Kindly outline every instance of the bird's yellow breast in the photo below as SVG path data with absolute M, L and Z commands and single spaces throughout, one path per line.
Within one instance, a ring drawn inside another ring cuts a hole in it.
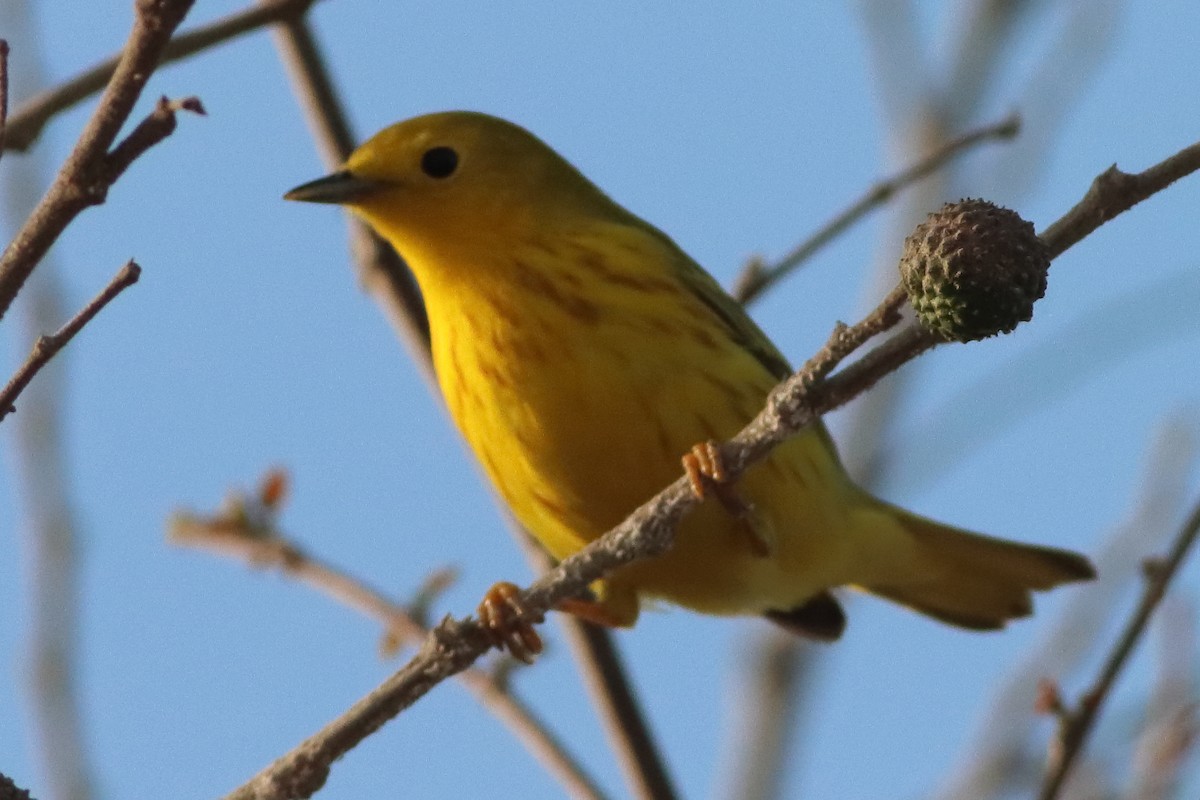
M 502 497 L 520 520 L 556 559 L 569 555 L 616 524 L 681 473 L 680 458 L 694 443 L 731 437 L 759 411 L 776 380 L 756 358 L 714 324 L 711 310 L 669 273 L 646 273 L 641 264 L 661 262 L 660 244 L 633 231 L 607 230 L 603 250 L 586 238 L 559 237 L 553 253 L 530 246 L 491 255 L 476 254 L 470 263 L 437 265 L 439 273 L 469 271 L 470 281 L 423 280 L 432 317 L 435 367 L 452 416 Z M 770 559 L 756 555 L 744 530 L 720 507 L 709 502 L 683 524 L 676 547 L 664 557 L 629 568 L 608 579 L 611 592 L 662 597 L 709 613 L 744 613 L 796 601 L 835 581 L 838 548 L 822 540 L 839 531 L 844 479 L 823 434 L 814 431 L 782 447 L 777 455 L 746 475 L 738 486 L 769 527 L 783 532 Z M 800 527 L 818 532 L 804 537 L 791 535 Z M 797 582 L 797 571 L 812 578 Z

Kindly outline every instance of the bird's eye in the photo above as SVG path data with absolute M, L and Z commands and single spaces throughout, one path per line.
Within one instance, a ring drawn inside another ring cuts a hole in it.
M 445 146 L 438 146 L 427 150 L 423 155 L 421 161 L 421 168 L 424 173 L 433 178 L 443 179 L 452 175 L 458 166 L 458 154 L 453 148 Z

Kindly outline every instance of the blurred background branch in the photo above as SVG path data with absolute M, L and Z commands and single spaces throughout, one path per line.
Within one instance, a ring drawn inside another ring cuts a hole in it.
M 675 793 L 666 765 L 622 663 L 612 634 L 568 615 L 559 615 L 568 645 L 627 780 L 632 795 L 647 800 L 670 800 Z M 348 217 L 350 245 L 361 281 L 379 305 L 434 393 L 438 394 L 430 357 L 428 322 L 420 292 L 408 268 L 390 246 L 359 221 Z M 303 109 L 327 170 L 333 171 L 342 164 L 356 143 L 343 107 L 316 40 L 306 20 L 300 17 L 274 31 L 275 41 L 297 99 Z M 537 573 L 545 573 L 553 562 L 509 516 L 509 529 Z
M 0 317 L 1 319 L 34 269 L 70 223 L 87 207 L 104 203 L 109 189 L 133 159 L 167 136 L 174 129 L 174 109 L 170 106 L 158 109 L 158 116 L 165 116 L 170 123 L 155 126 L 149 136 L 140 127 L 114 147 L 119 133 L 154 70 L 174 28 L 182 21 L 193 0 L 164 0 L 156 4 L 146 3 L 138 6 L 132 31 L 97 107 L 85 126 L 75 146 L 46 192 L 0 256 Z
M 1092 732 L 1099 714 L 1117 679 L 1125 668 L 1131 655 L 1147 629 L 1152 615 L 1164 597 L 1167 589 L 1200 534 L 1200 503 L 1196 503 L 1164 558 L 1143 562 L 1145 582 L 1138 605 L 1106 658 L 1098 676 L 1073 707 L 1067 706 L 1060 715 L 1060 728 L 1054 743 L 1046 780 L 1039 796 L 1044 800 L 1054 800 L 1059 796 L 1076 760 L 1081 754 Z
M 121 292 L 136 282 L 140 274 L 140 267 L 130 260 L 91 301 L 55 333 L 38 335 L 27 359 L 4 388 L 0 390 L 0 421 L 16 409 L 14 402 L 35 376 L 64 347 L 113 299 Z
M 26 150 L 35 142 L 48 122 L 54 117 L 104 89 L 116 70 L 122 56 L 122 51 L 67 80 L 34 95 L 14 109 L 9 122 L 7 139 L 0 143 L 0 149 Z M 318 0 L 259 0 L 257 5 L 174 36 L 162 51 L 162 63 L 168 63 L 186 58 L 243 35 L 273 24 L 301 17 Z
M 259 569 L 271 568 L 381 623 L 385 627 L 384 651 L 392 655 L 400 646 L 417 644 L 428 635 L 428 607 L 448 586 L 446 579 L 436 579 L 407 607 L 357 578 L 313 556 L 285 537 L 276 522 L 288 491 L 285 474 L 275 471 L 266 475 L 257 494 L 239 491 L 230 495 L 216 515 L 177 511 L 168 525 L 168 541 L 178 546 L 203 549 Z M 545 722 L 512 692 L 508 680 L 499 680 L 495 671 L 471 668 L 457 675 L 462 685 L 510 731 L 560 784 L 569 796 L 583 800 L 600 800 L 605 797 L 581 763 L 571 755 Z
M 80 535 L 65 443 L 64 410 L 68 392 L 68 357 L 49 364 L 25 397 L 23 412 L 13 419 L 13 484 L 19 488 L 22 511 L 18 540 L 24 565 L 24 594 L 29 598 L 26 638 L 21 659 L 34 756 L 41 774 L 45 800 L 88 800 L 96 796 L 96 773 L 83 715 L 79 672 L 81 632 Z M 43 332 L 54 329 L 68 313 L 60 265 L 48 257 L 22 295 L 16 309 L 21 329 L 15 337 L 22 345 L 31 346 Z M 22 43 L 9 57 L 8 79 L 17 93 L 34 91 L 46 82 L 32 12 L 27 0 L 14 0 L 0 5 L 0 28 Z M 6 224 L 15 231 L 35 206 L 51 169 L 40 155 L 6 162 L 6 176 L 0 187 Z
M 1192 413 L 1181 413 L 1165 422 L 1147 449 L 1146 462 L 1128 518 L 1112 530 L 1093 557 L 1100 578 L 1073 595 L 1056 619 L 1047 626 L 1036 645 L 1000 684 L 942 788 L 936 794 L 937 800 L 990 800 L 1014 791 L 1033 792 L 1040 775 L 1034 766 L 1039 762 L 1034 736 L 1039 719 L 1034 713 L 1038 682 L 1045 679 L 1064 684 L 1100 646 L 1095 636 L 1115 613 L 1130 587 L 1141 577 L 1141 562 L 1159 548 L 1176 526 L 1189 491 L 1190 480 L 1200 462 L 1200 425 Z

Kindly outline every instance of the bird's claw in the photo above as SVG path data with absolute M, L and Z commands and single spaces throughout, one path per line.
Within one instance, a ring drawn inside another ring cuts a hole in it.
M 710 440 L 694 445 L 682 458 L 682 463 L 693 493 L 699 500 L 705 500 L 710 493 L 715 496 L 729 514 L 742 523 L 755 554 L 761 557 L 768 557 L 772 551 L 772 545 L 769 537 L 759 530 L 752 505 L 739 496 L 730 480 L 717 442 Z
M 477 612 L 481 625 L 491 641 L 498 649 L 507 649 L 512 656 L 527 664 L 532 664 L 536 655 L 542 652 L 543 646 L 541 638 L 534 628 L 534 624 L 542 621 L 541 615 L 533 618 L 521 599 L 519 587 L 510 582 L 498 582 L 487 591 L 479 605 Z

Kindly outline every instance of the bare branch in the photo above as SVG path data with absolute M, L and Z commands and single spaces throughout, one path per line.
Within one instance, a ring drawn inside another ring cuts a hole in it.
M 1057 617 L 1049 621 L 1037 643 L 1000 682 L 971 739 L 963 743 L 960 761 L 950 772 L 944 786 L 932 795 L 936 800 L 985 800 L 1014 793 L 1028 795 L 1041 779 L 1042 766 L 1029 748 L 1030 733 L 1039 721 L 1034 713 L 1038 682 L 1063 680 L 1099 648 L 1093 633 L 1111 621 L 1140 574 L 1137 564 L 1147 556 L 1165 546 L 1189 497 L 1188 476 L 1200 457 L 1200 429 L 1192 415 L 1181 414 L 1170 417 L 1154 436 L 1129 514 L 1107 534 L 1104 541 L 1092 555 L 1099 579 L 1071 594 Z
M 306 17 L 300 16 L 275 29 L 272 33 L 280 58 L 288 72 L 295 98 L 302 107 L 323 162 L 330 169 L 341 166 L 357 143 L 324 57 Z
M 1151 561 L 1146 563 L 1147 581 L 1140 601 L 1106 660 L 1094 684 L 1081 698 L 1076 709 L 1063 714 L 1063 724 L 1057 736 L 1054 758 L 1039 796 L 1043 800 L 1053 800 L 1057 797 L 1075 761 L 1083 749 L 1105 700 L 1133 650 L 1142 637 L 1153 613 L 1161 601 L 1169 584 L 1200 533 L 1200 503 L 1196 504 L 1165 558 L 1160 561 Z
M 309 127 L 326 167 L 331 170 L 340 167 L 355 145 L 347 117 L 335 90 L 326 63 L 305 19 L 296 19 L 276 30 L 273 35 L 282 60 L 291 80 L 295 96 L 305 112 Z M 360 222 L 348 217 L 351 247 L 362 283 L 386 312 L 402 342 L 430 384 L 435 385 L 429 352 L 429 325 L 420 291 L 407 266 L 389 245 Z
M 729 778 L 721 795 L 732 800 L 768 800 L 783 796 L 783 786 L 787 778 L 791 744 L 798 738 L 797 712 L 805 690 L 812 686 L 820 645 L 779 628 L 772 627 L 757 633 L 741 676 L 741 684 L 736 691 L 738 719 L 728 734 L 733 762 Z
M 1198 667 L 1196 656 L 1196 621 L 1194 604 L 1180 592 L 1174 592 L 1163 601 L 1154 628 L 1158 654 L 1155 660 L 1155 676 L 1143 723 L 1135 743 L 1130 771 L 1131 779 L 1122 796 L 1131 800 L 1164 800 L 1178 796 L 1183 774 L 1194 751 L 1200 731 L 1195 675 Z
M 651 800 L 670 800 L 677 796 L 665 762 L 627 674 L 613 635 L 607 630 L 569 615 L 561 614 L 556 617 L 600 719 L 606 735 L 629 786 L 630 796 Z
M 14 401 L 42 368 L 87 324 L 110 302 L 125 289 L 137 282 L 141 271 L 141 267 L 131 260 L 125 264 L 104 289 L 56 333 L 39 337 L 26 361 L 18 370 L 0 393 L 0 422 L 15 409 Z
M 135 160 L 172 133 L 176 127 L 176 112 L 182 110 L 201 115 L 206 113 L 200 100 L 195 96 L 173 101 L 164 96 L 157 102 L 155 110 L 140 123 L 120 142 L 112 150 L 105 159 L 103 167 L 104 179 L 109 185 L 115 182 L 131 164 Z
M 5 146 L 8 118 L 8 91 L 9 87 L 8 74 L 8 66 L 9 46 L 6 40 L 0 38 L 0 156 L 2 156 Z
M 948 121 L 951 128 L 961 125 L 971 118 L 988 95 L 988 90 L 1003 76 L 1001 60 L 1017 45 L 1022 19 L 1045 7 L 1046 3 L 1004 0 L 980 0 L 969 4 L 961 17 L 958 38 L 950 44 L 954 51 L 946 73 L 951 81 L 940 93 L 938 103 L 949 115 Z
M 873 453 L 865 465 L 868 474 L 875 474 L 886 465 L 903 463 L 905 469 L 889 474 L 890 491 L 903 495 L 931 485 L 943 478 L 960 462 L 978 453 L 983 443 L 1076 390 L 1089 381 L 1103 380 L 1114 365 L 1136 357 L 1166 342 L 1193 335 L 1196 329 L 1195 309 L 1200 306 L 1200 271 L 1186 268 L 1153 282 L 1116 295 L 1065 322 L 1054 334 L 1024 348 L 1019 355 L 953 394 L 948 394 L 916 424 L 907 427 Z M 1055 379 L 1030 386 L 1024 375 L 1053 375 Z M 1087 350 L 1086 360 L 1077 356 Z
M 870 71 L 877 86 L 877 95 L 882 105 L 883 116 L 888 128 L 895 129 L 907 125 L 915 110 L 928 105 L 934 83 L 934 70 L 923 43 L 919 28 L 920 15 L 913 0 L 895 0 L 885 3 L 868 0 L 857 0 L 853 5 L 863 30 Z
M 35 142 L 50 119 L 103 89 L 117 69 L 123 53 L 113 56 L 59 85 L 36 95 L 20 105 L 14 112 L 9 122 L 9 136 L 3 146 L 18 151 L 26 150 Z M 161 64 L 183 59 L 216 45 L 271 24 L 301 17 L 317 0 L 261 0 L 258 4 L 245 10 L 185 32 L 171 39 L 162 52 Z
M 610 631 L 569 614 L 561 614 L 556 617 L 586 690 L 628 785 L 630 795 L 645 800 L 669 800 L 677 796 L 663 757 L 627 673 L 615 638 Z M 510 514 L 506 514 L 508 527 L 537 575 L 554 569 L 555 561 L 519 524 Z
M 69 360 L 60 353 L 21 394 L 22 412 L 11 422 L 14 488 L 19 488 L 22 510 L 17 541 L 25 566 L 25 604 L 27 615 L 22 677 L 28 703 L 32 753 L 37 757 L 46 796 L 86 800 L 97 797 L 97 769 L 84 712 L 86 687 L 82 679 L 85 558 L 69 461 L 65 420 L 70 403 Z M 48 257 L 40 263 L 38 279 L 27 286 L 19 313 L 20 339 L 30 348 L 42 334 L 58 329 L 76 309 L 68 307 L 60 266 Z M 0 3 L 0 28 L 24 44 L 8 60 L 10 86 L 19 74 L 23 87 L 31 91 L 46 84 L 39 36 L 31 3 Z M 45 189 L 46 152 L 9 162 L 2 187 L 10 230 L 18 229 Z
M 891 177 L 878 182 L 856 201 L 832 219 L 774 264 L 768 265 L 759 260 L 751 260 L 735 279 L 731 294 L 742 304 L 750 304 L 776 282 L 792 272 L 871 211 L 888 202 L 896 193 L 936 171 L 952 159 L 976 145 L 989 140 L 1014 138 L 1020 131 L 1020 116 L 1013 114 L 997 123 L 969 132 L 944 144 L 935 151 Z
M 418 642 L 429 633 L 412 611 L 356 578 L 312 556 L 287 539 L 274 526 L 274 512 L 279 501 L 271 502 L 265 497 L 258 499 L 236 496 L 215 517 L 178 512 L 169 523 L 168 540 L 177 545 L 202 549 L 260 568 L 272 568 L 365 615 L 385 625 L 385 642 Z M 501 720 L 573 798 L 600 800 L 604 795 L 579 762 L 571 756 L 543 720 L 490 673 L 472 667 L 457 676 L 481 704 Z M 274 485 L 269 478 L 264 487 Z
M 1010 86 L 1009 105 L 1020 109 L 1025 123 L 1021 139 L 988 169 L 986 174 L 993 191 L 1001 196 L 1016 197 L 1028 194 L 1046 174 L 1046 162 L 1059 133 L 1065 130 L 1068 118 L 1095 84 L 1099 69 L 1109 62 L 1116 41 L 1123 31 L 1124 0 L 1100 0 L 1086 3 L 1057 2 L 1059 12 L 1054 23 L 1049 19 L 1019 25 L 1023 44 L 1029 45 L 1036 37 L 1028 35 L 1043 26 L 1057 25 L 1057 32 L 1052 40 L 1041 45 L 1043 53 L 1038 63 L 1023 76 L 1021 87 Z M 1015 77 L 1013 65 L 1008 64 L 1009 78 Z M 1005 47 L 1005 52 L 1012 53 L 1015 47 Z M 1044 10 L 1056 3 L 1043 3 Z
M 1115 164 L 1095 178 L 1084 198 L 1065 215 L 1039 234 L 1050 250 L 1053 259 L 1111 219 L 1173 183 L 1200 168 L 1200 142 L 1197 142 L 1140 173 L 1132 174 L 1119 170 Z
M 46 252 L 70 222 L 86 207 L 104 202 L 110 183 L 105 182 L 109 150 L 159 61 L 171 33 L 182 20 L 194 0 L 138 0 L 133 28 L 116 68 L 100 102 L 49 190 L 0 257 L 0 319 L 4 316 L 22 286 Z

